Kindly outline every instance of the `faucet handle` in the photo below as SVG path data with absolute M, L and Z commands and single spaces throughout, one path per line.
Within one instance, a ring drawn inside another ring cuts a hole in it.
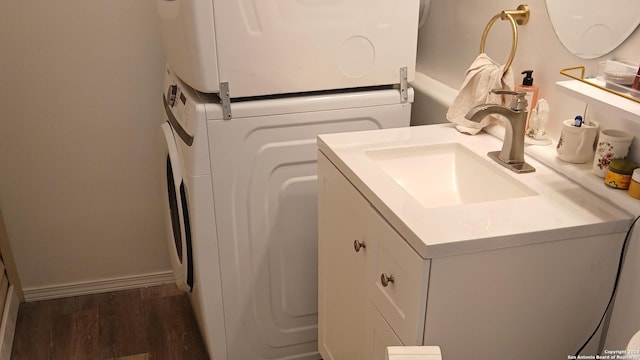
M 514 91 L 502 89 L 499 89 L 495 88 L 497 89 L 493 89 L 490 91 L 496 94 L 504 94 L 509 95 L 520 96 L 524 97 L 526 94 L 526 92 L 522 91 Z
M 526 110 L 528 105 L 526 97 L 525 98 L 526 92 L 522 91 L 515 91 L 500 89 L 492 89 L 491 92 L 501 95 L 513 95 L 514 97 L 510 105 L 511 110 L 518 111 Z

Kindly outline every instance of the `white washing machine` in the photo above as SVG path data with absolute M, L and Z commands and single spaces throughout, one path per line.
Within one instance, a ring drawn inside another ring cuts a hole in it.
M 155 0 L 161 21 L 162 38 L 168 62 L 179 77 L 193 88 L 206 93 L 221 93 L 221 84 L 226 83 L 231 98 L 393 84 L 401 83 L 400 68 L 406 68 L 408 81 L 413 81 L 415 70 L 420 0 L 167 0 Z
M 408 88 L 409 102 L 402 102 L 399 90 L 391 88 L 356 92 L 315 93 L 311 95 L 232 102 L 233 118 L 225 121 L 219 99 L 213 94 L 203 94 L 190 89 L 167 69 L 165 103 L 167 121 L 162 126 L 167 145 L 167 183 L 174 183 L 173 220 L 168 216 L 167 229 L 177 284 L 189 294 L 209 355 L 215 360 L 294 359 L 320 359 L 317 347 L 317 241 L 316 136 L 325 133 L 409 126 L 413 90 Z M 191 272 L 187 261 L 191 255 L 193 263 Z M 190 237 L 192 252 L 188 250 Z
M 201 103 L 199 98 L 167 68 L 163 87 L 168 91 L 163 96 L 165 115 L 161 128 L 162 136 L 166 145 L 164 158 L 166 172 L 165 191 L 165 209 L 170 260 L 178 287 L 187 292 L 204 341 L 212 359 L 226 360 L 226 345 L 217 239 L 209 151 L 207 138 L 205 106 Z

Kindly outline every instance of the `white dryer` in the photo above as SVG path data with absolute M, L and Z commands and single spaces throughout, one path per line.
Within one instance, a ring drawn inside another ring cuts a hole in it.
M 205 93 L 221 93 L 221 84 L 227 83 L 230 98 L 395 84 L 401 83 L 400 68 L 407 68 L 407 81 L 413 81 L 415 70 L 420 0 L 165 0 L 155 0 L 161 21 L 162 38 L 168 62 L 179 77 L 193 88 Z
M 203 94 L 190 89 L 168 71 L 166 83 L 165 107 L 170 124 L 164 124 L 167 141 L 177 143 L 179 157 L 168 157 L 173 168 L 182 168 L 185 181 L 184 199 L 189 217 L 190 230 L 193 250 L 193 283 L 190 297 L 209 355 L 216 360 L 293 359 L 320 359 L 317 346 L 317 239 L 316 138 L 318 134 L 326 133 L 408 126 L 413 92 L 409 87 L 409 102 L 403 102 L 399 90 L 391 88 L 356 92 L 336 92 L 299 96 L 232 102 L 233 118 L 225 121 L 219 99 L 213 94 Z M 174 227 L 168 220 L 170 250 L 175 252 Z M 182 263 L 174 260 L 177 282 L 182 278 Z

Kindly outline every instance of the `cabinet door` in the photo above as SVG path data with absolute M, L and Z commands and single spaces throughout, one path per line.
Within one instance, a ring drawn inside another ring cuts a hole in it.
M 366 310 L 365 275 L 368 246 L 367 240 L 364 236 L 365 220 L 369 205 L 344 177 L 320 153 L 319 158 L 319 236 L 318 240 L 319 250 L 319 350 L 325 360 L 364 360 L 366 328 Z M 355 240 L 365 246 L 356 251 L 354 244 Z
M 426 298 L 428 283 L 429 260 L 422 259 L 382 216 L 371 208 L 368 219 L 367 228 L 369 239 L 372 245 L 369 250 L 368 272 L 367 276 L 368 296 L 387 322 L 406 346 L 422 345 L 423 330 L 426 306 Z
M 370 360 L 385 360 L 386 356 L 386 346 L 402 346 L 404 345 L 394 332 L 389 324 L 384 319 L 372 302 L 367 301 L 367 333 L 366 337 L 368 342 L 366 345 L 365 359 Z

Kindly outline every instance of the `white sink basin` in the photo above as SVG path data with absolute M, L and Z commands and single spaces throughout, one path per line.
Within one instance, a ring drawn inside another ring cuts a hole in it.
M 446 144 L 412 146 L 369 150 L 365 151 L 366 155 L 401 187 L 421 204 L 424 208 L 431 208 L 476 203 L 533 196 L 538 194 L 486 160 L 459 143 L 446 143 Z

